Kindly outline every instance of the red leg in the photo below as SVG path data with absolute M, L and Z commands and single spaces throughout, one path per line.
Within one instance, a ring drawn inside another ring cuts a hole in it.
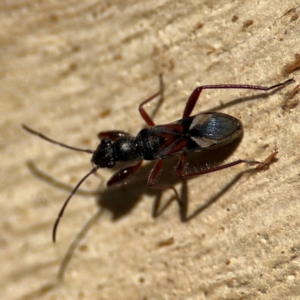
M 241 160 L 237 160 L 233 162 L 226 164 L 199 171 L 194 172 L 184 173 L 185 172 L 186 164 L 186 152 L 182 152 L 179 163 L 176 172 L 176 177 L 180 179 L 193 177 L 205 174 L 214 172 L 234 166 L 242 163 L 246 163 L 252 165 L 256 165 L 254 164 L 268 166 L 268 163 L 256 161 Z
M 162 74 L 159 75 L 160 88 L 158 92 L 154 94 L 150 97 L 144 101 L 139 105 L 139 111 L 142 117 L 148 126 L 155 126 L 155 124 L 151 117 L 148 114 L 144 109 L 143 106 L 155 98 L 160 95 L 162 96 L 163 92 L 163 87 Z
M 144 160 L 141 160 L 135 165 L 127 167 L 119 171 L 112 176 L 108 181 L 106 185 L 109 187 L 110 186 L 118 183 L 122 181 L 128 177 L 136 172 L 140 167 L 143 161 Z
M 99 132 L 97 136 L 101 140 L 105 138 L 109 138 L 111 141 L 115 141 L 118 137 L 125 136 L 130 136 L 130 134 L 126 132 L 122 131 L 113 130 L 111 131 L 103 131 Z
M 266 91 L 271 90 L 275 88 L 280 87 L 286 84 L 293 82 L 295 80 L 292 78 L 290 79 L 289 79 L 284 82 L 276 84 L 270 87 L 258 86 L 250 85 L 234 84 L 214 85 L 206 85 L 197 87 L 192 93 L 187 101 L 185 109 L 183 113 L 183 117 L 181 118 L 186 118 L 190 116 L 194 108 L 203 89 L 242 89 L 259 90 Z
M 165 190 L 166 189 L 172 189 L 174 192 L 177 199 L 180 200 L 177 192 L 174 186 L 170 185 L 160 184 L 161 185 L 155 184 L 155 181 L 161 169 L 163 161 L 162 159 L 159 159 L 151 171 L 148 178 L 148 185 L 152 188 Z

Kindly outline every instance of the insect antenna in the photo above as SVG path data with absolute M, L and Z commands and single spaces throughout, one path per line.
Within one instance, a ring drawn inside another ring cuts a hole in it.
M 93 150 L 87 149 L 83 149 L 70 146 L 60 142 L 54 140 L 48 137 L 41 133 L 36 131 L 24 124 L 22 124 L 22 128 L 28 132 L 41 138 L 49 142 L 60 146 L 71 150 L 83 152 L 89 153 L 93 154 L 94 152 Z
M 80 186 L 89 176 L 97 171 L 100 167 L 101 166 L 96 166 L 80 180 L 74 188 L 68 197 L 65 201 L 59 213 L 53 226 L 52 235 L 52 239 L 55 244 L 56 238 L 56 236 L 57 228 L 59 224 L 60 220 L 63 215 L 64 211 L 72 197 L 76 192 Z M 22 124 L 22 128 L 26 131 L 43 139 L 49 142 L 60 146 L 71 150 L 89 153 L 93 154 L 95 150 L 77 148 L 77 147 L 70 146 L 52 139 L 37 131 L 31 128 L 24 124 Z
M 59 213 L 53 226 L 52 235 L 52 240 L 54 244 L 56 241 L 56 234 L 57 230 L 60 220 L 61 219 L 68 204 L 72 197 L 76 192 L 80 186 L 89 176 L 97 171 L 100 167 L 101 166 L 95 166 L 92 170 L 85 175 L 77 184 L 72 191 L 68 197 L 65 201 L 59 212 Z

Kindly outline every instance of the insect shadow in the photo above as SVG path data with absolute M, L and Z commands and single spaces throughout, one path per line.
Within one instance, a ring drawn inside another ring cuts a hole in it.
M 62 260 L 58 272 L 57 277 L 59 281 L 63 281 L 67 270 L 76 250 L 88 232 L 96 222 L 98 222 L 104 211 L 110 211 L 112 222 L 115 222 L 129 214 L 141 200 L 142 194 L 155 197 L 152 207 L 152 217 L 155 218 L 159 217 L 176 198 L 172 196 L 167 200 L 162 198 L 164 190 L 151 189 L 143 184 L 148 177 L 149 172 L 154 165 L 151 163 L 141 167 L 139 171 L 139 176 L 131 177 L 128 181 L 125 186 L 116 186 L 109 189 L 88 191 L 82 189 L 78 190 L 78 195 L 85 196 L 97 196 L 96 202 L 98 207 L 97 212 L 93 215 L 74 238 Z M 250 168 L 240 172 L 236 175 L 217 193 L 209 199 L 201 199 L 198 207 L 188 214 L 188 188 L 187 183 L 188 179 L 173 181 L 173 184 L 180 182 L 180 189 L 181 205 L 179 205 L 179 217 L 182 222 L 187 222 L 191 220 L 215 202 L 240 180 L 244 174 L 251 174 L 258 171 L 254 168 Z M 225 160 L 237 146 L 240 141 L 236 141 L 235 143 L 223 148 L 221 154 L 219 148 L 210 153 L 210 159 L 208 160 L 205 154 L 201 155 L 193 154 L 189 158 L 189 163 L 193 165 L 197 165 L 202 162 L 209 162 L 214 163 L 220 159 L 220 154 Z M 39 170 L 33 162 L 29 161 L 27 164 L 28 168 L 40 179 L 56 187 L 64 190 L 68 192 L 72 191 L 72 186 L 67 185 Z M 175 178 L 168 172 L 174 164 L 174 159 L 170 159 L 167 163 L 160 177 L 160 180 L 169 182 L 170 177 Z M 165 204 L 160 205 L 163 199 Z
M 120 192 L 120 189 L 115 188 L 106 190 L 99 194 L 97 201 L 99 208 L 96 213 L 92 216 L 75 237 L 62 260 L 57 276 L 58 280 L 63 280 L 67 269 L 73 257 L 76 250 L 88 232 L 96 222 L 98 222 L 104 211 L 108 209 L 111 213 L 111 219 L 114 222 L 128 214 L 139 202 L 142 194 L 155 194 L 155 199 L 152 208 L 152 217 L 157 218 L 175 199 L 175 197 L 171 198 L 161 207 L 160 203 L 162 199 L 162 191 L 148 189 L 146 191 L 144 187 L 136 189 L 137 181 L 133 180 L 134 181 L 129 181 L 126 187 L 126 191 Z M 202 200 L 198 207 L 188 214 L 188 191 L 187 180 L 181 181 L 180 194 L 183 204 L 179 206 L 179 214 L 181 222 L 187 222 L 191 220 L 201 213 L 214 203 L 233 187 L 244 175 L 248 174 L 250 175 L 259 171 L 255 168 L 250 168 L 236 174 L 233 178 L 214 195 L 211 198 Z M 148 173 L 152 166 L 144 166 L 139 172 L 141 181 L 147 178 Z

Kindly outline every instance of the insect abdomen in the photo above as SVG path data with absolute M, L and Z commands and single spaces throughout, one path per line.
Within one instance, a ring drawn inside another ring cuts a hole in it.
M 193 118 L 189 128 L 190 137 L 202 148 L 216 148 L 223 145 L 227 144 L 231 142 L 235 139 L 241 136 L 242 132 L 242 126 L 241 122 L 237 119 L 229 115 L 220 113 L 212 112 L 204 113 L 190 117 Z

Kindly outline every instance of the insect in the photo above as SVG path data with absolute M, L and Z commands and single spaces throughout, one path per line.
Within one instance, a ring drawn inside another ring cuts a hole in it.
M 176 155 L 180 156 L 176 171 L 176 177 L 180 179 L 198 176 L 228 168 L 243 163 L 268 165 L 264 162 L 252 161 L 240 159 L 229 163 L 198 171 L 186 172 L 186 156 L 188 152 L 192 152 L 213 149 L 223 146 L 230 143 L 240 137 L 242 133 L 242 125 L 239 120 L 227 114 L 216 112 L 209 112 L 201 113 L 191 116 L 193 110 L 203 89 L 243 89 L 269 91 L 293 82 L 293 77 L 281 83 L 276 84 L 269 87 L 237 84 L 211 85 L 205 85 L 197 87 L 189 97 L 182 115 L 182 118 L 172 123 L 161 125 L 156 125 L 152 119 L 144 109 L 145 105 L 157 97 L 162 94 L 162 89 L 144 101 L 139 106 L 139 111 L 141 116 L 148 126 L 140 131 L 135 137 L 126 132 L 117 130 L 100 132 L 98 135 L 101 141 L 97 148 L 93 150 L 76 148 L 54 140 L 41 133 L 36 131 L 25 125 L 22 126 L 24 130 L 49 142 L 72 150 L 84 152 L 92 154 L 91 162 L 94 166 L 77 184 L 65 201 L 59 213 L 53 226 L 52 237 L 54 243 L 56 240 L 56 234 L 59 223 L 69 202 L 80 186 L 90 175 L 94 173 L 100 168 L 112 168 L 117 163 L 121 163 L 132 164 L 115 173 L 107 182 L 108 187 L 118 183 L 127 178 L 138 170 L 142 164 L 143 160 L 155 160 L 157 161 L 150 173 L 148 179 L 148 185 L 154 188 L 165 189 L 170 188 L 175 190 L 173 186 L 155 184 L 155 181 L 162 167 L 163 160 L 171 156 Z

